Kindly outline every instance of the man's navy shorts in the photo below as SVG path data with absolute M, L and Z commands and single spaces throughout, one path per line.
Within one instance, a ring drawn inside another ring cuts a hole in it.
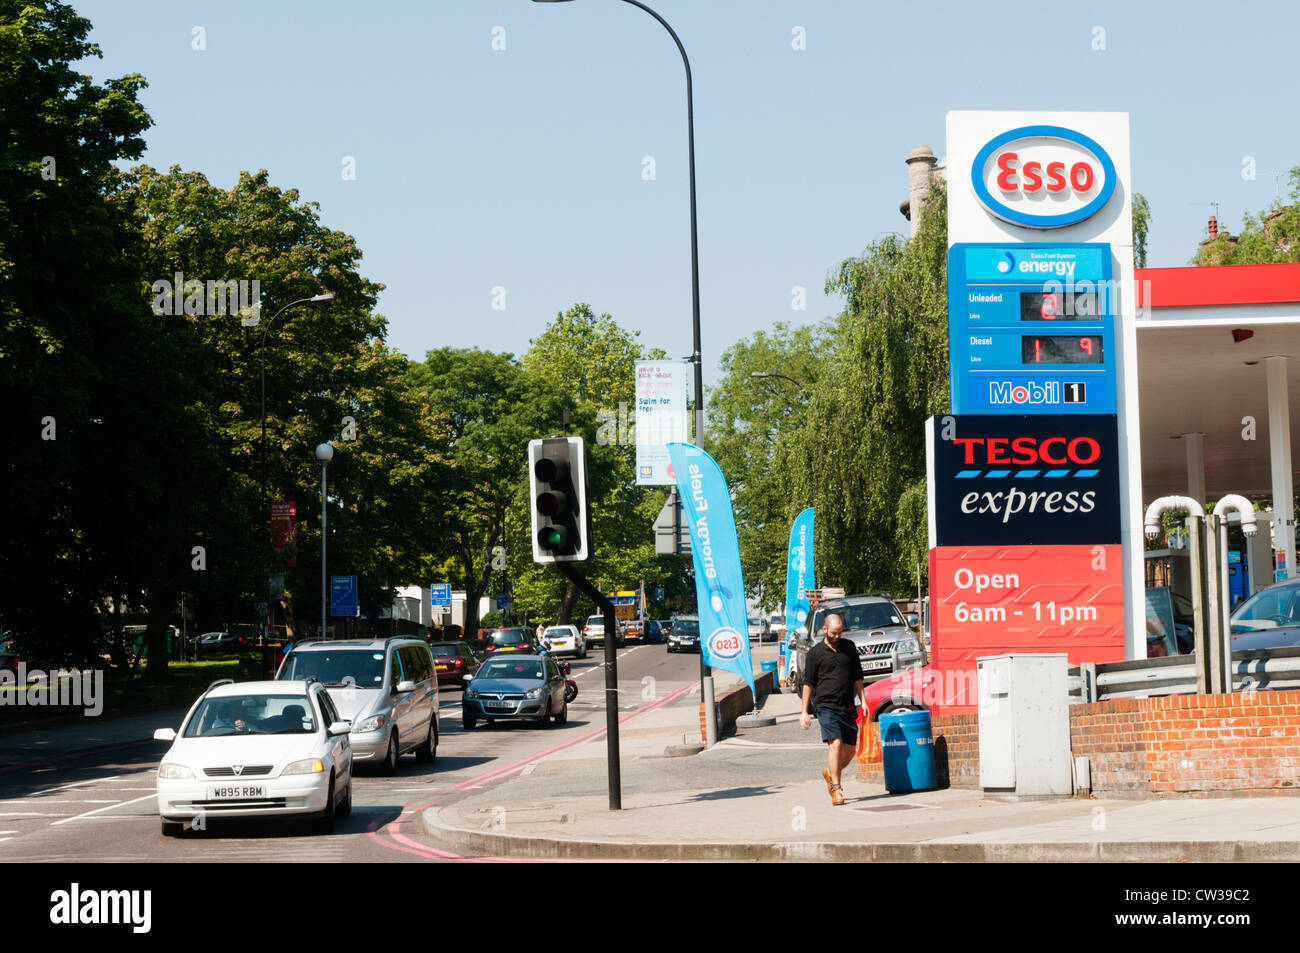
M 817 708 L 817 716 L 821 731 L 822 741 L 826 743 L 836 740 L 849 744 L 856 745 L 858 733 L 855 713 L 847 713 L 827 708 Z

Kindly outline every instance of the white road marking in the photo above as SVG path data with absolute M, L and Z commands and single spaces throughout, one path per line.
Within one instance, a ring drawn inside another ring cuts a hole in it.
M 540 762 L 531 762 L 524 767 L 521 772 L 521 776 L 529 775 L 533 772 Z
M 60 821 L 53 822 L 51 826 L 56 826 L 91 816 L 113 808 L 135 803 L 152 798 L 156 799 L 157 795 L 147 795 L 133 799 L 116 803 L 107 807 L 98 808 L 73 817 L 68 817 Z
M 58 813 L 36 812 L 0 812 L 0 817 L 67 817 L 67 814 Z
M 96 778 L 78 782 L 73 782 L 51 788 L 41 791 L 34 792 L 26 797 L 40 797 L 49 794 L 66 791 L 71 788 L 113 780 L 117 780 L 120 776 L 110 776 L 103 778 Z

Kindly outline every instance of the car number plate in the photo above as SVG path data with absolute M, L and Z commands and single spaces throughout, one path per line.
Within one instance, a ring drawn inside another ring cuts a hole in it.
M 266 785 L 240 784 L 216 786 L 209 789 L 210 799 L 216 800 L 233 799 L 266 798 Z
M 511 710 L 515 707 L 512 702 L 500 701 L 489 701 L 484 704 L 485 708 L 496 710 L 506 709 L 507 710 Z
M 444 664 L 439 664 L 435 666 L 437 671 L 443 671 L 447 670 L 448 666 Z
M 891 667 L 891 660 L 887 658 L 885 659 L 869 660 L 865 659 L 860 662 L 864 670 L 876 670 L 887 669 Z

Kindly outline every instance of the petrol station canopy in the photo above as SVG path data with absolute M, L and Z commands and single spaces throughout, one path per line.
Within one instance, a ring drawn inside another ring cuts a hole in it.
M 1288 433 L 1300 407 L 1300 263 L 1140 269 L 1136 271 L 1142 494 L 1145 502 L 1167 494 L 1185 494 L 1212 501 L 1232 492 L 1267 502 L 1275 497 L 1272 460 L 1281 452 L 1269 431 Z M 1196 486 L 1198 460 L 1203 460 L 1203 493 Z M 1272 406 L 1269 391 L 1269 373 L 1275 378 Z

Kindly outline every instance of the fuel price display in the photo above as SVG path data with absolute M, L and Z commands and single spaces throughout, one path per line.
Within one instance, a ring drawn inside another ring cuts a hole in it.
M 951 246 L 948 261 L 951 395 L 952 413 L 1114 413 L 1116 409 L 1114 314 L 1118 311 L 1108 243 L 961 243 Z

